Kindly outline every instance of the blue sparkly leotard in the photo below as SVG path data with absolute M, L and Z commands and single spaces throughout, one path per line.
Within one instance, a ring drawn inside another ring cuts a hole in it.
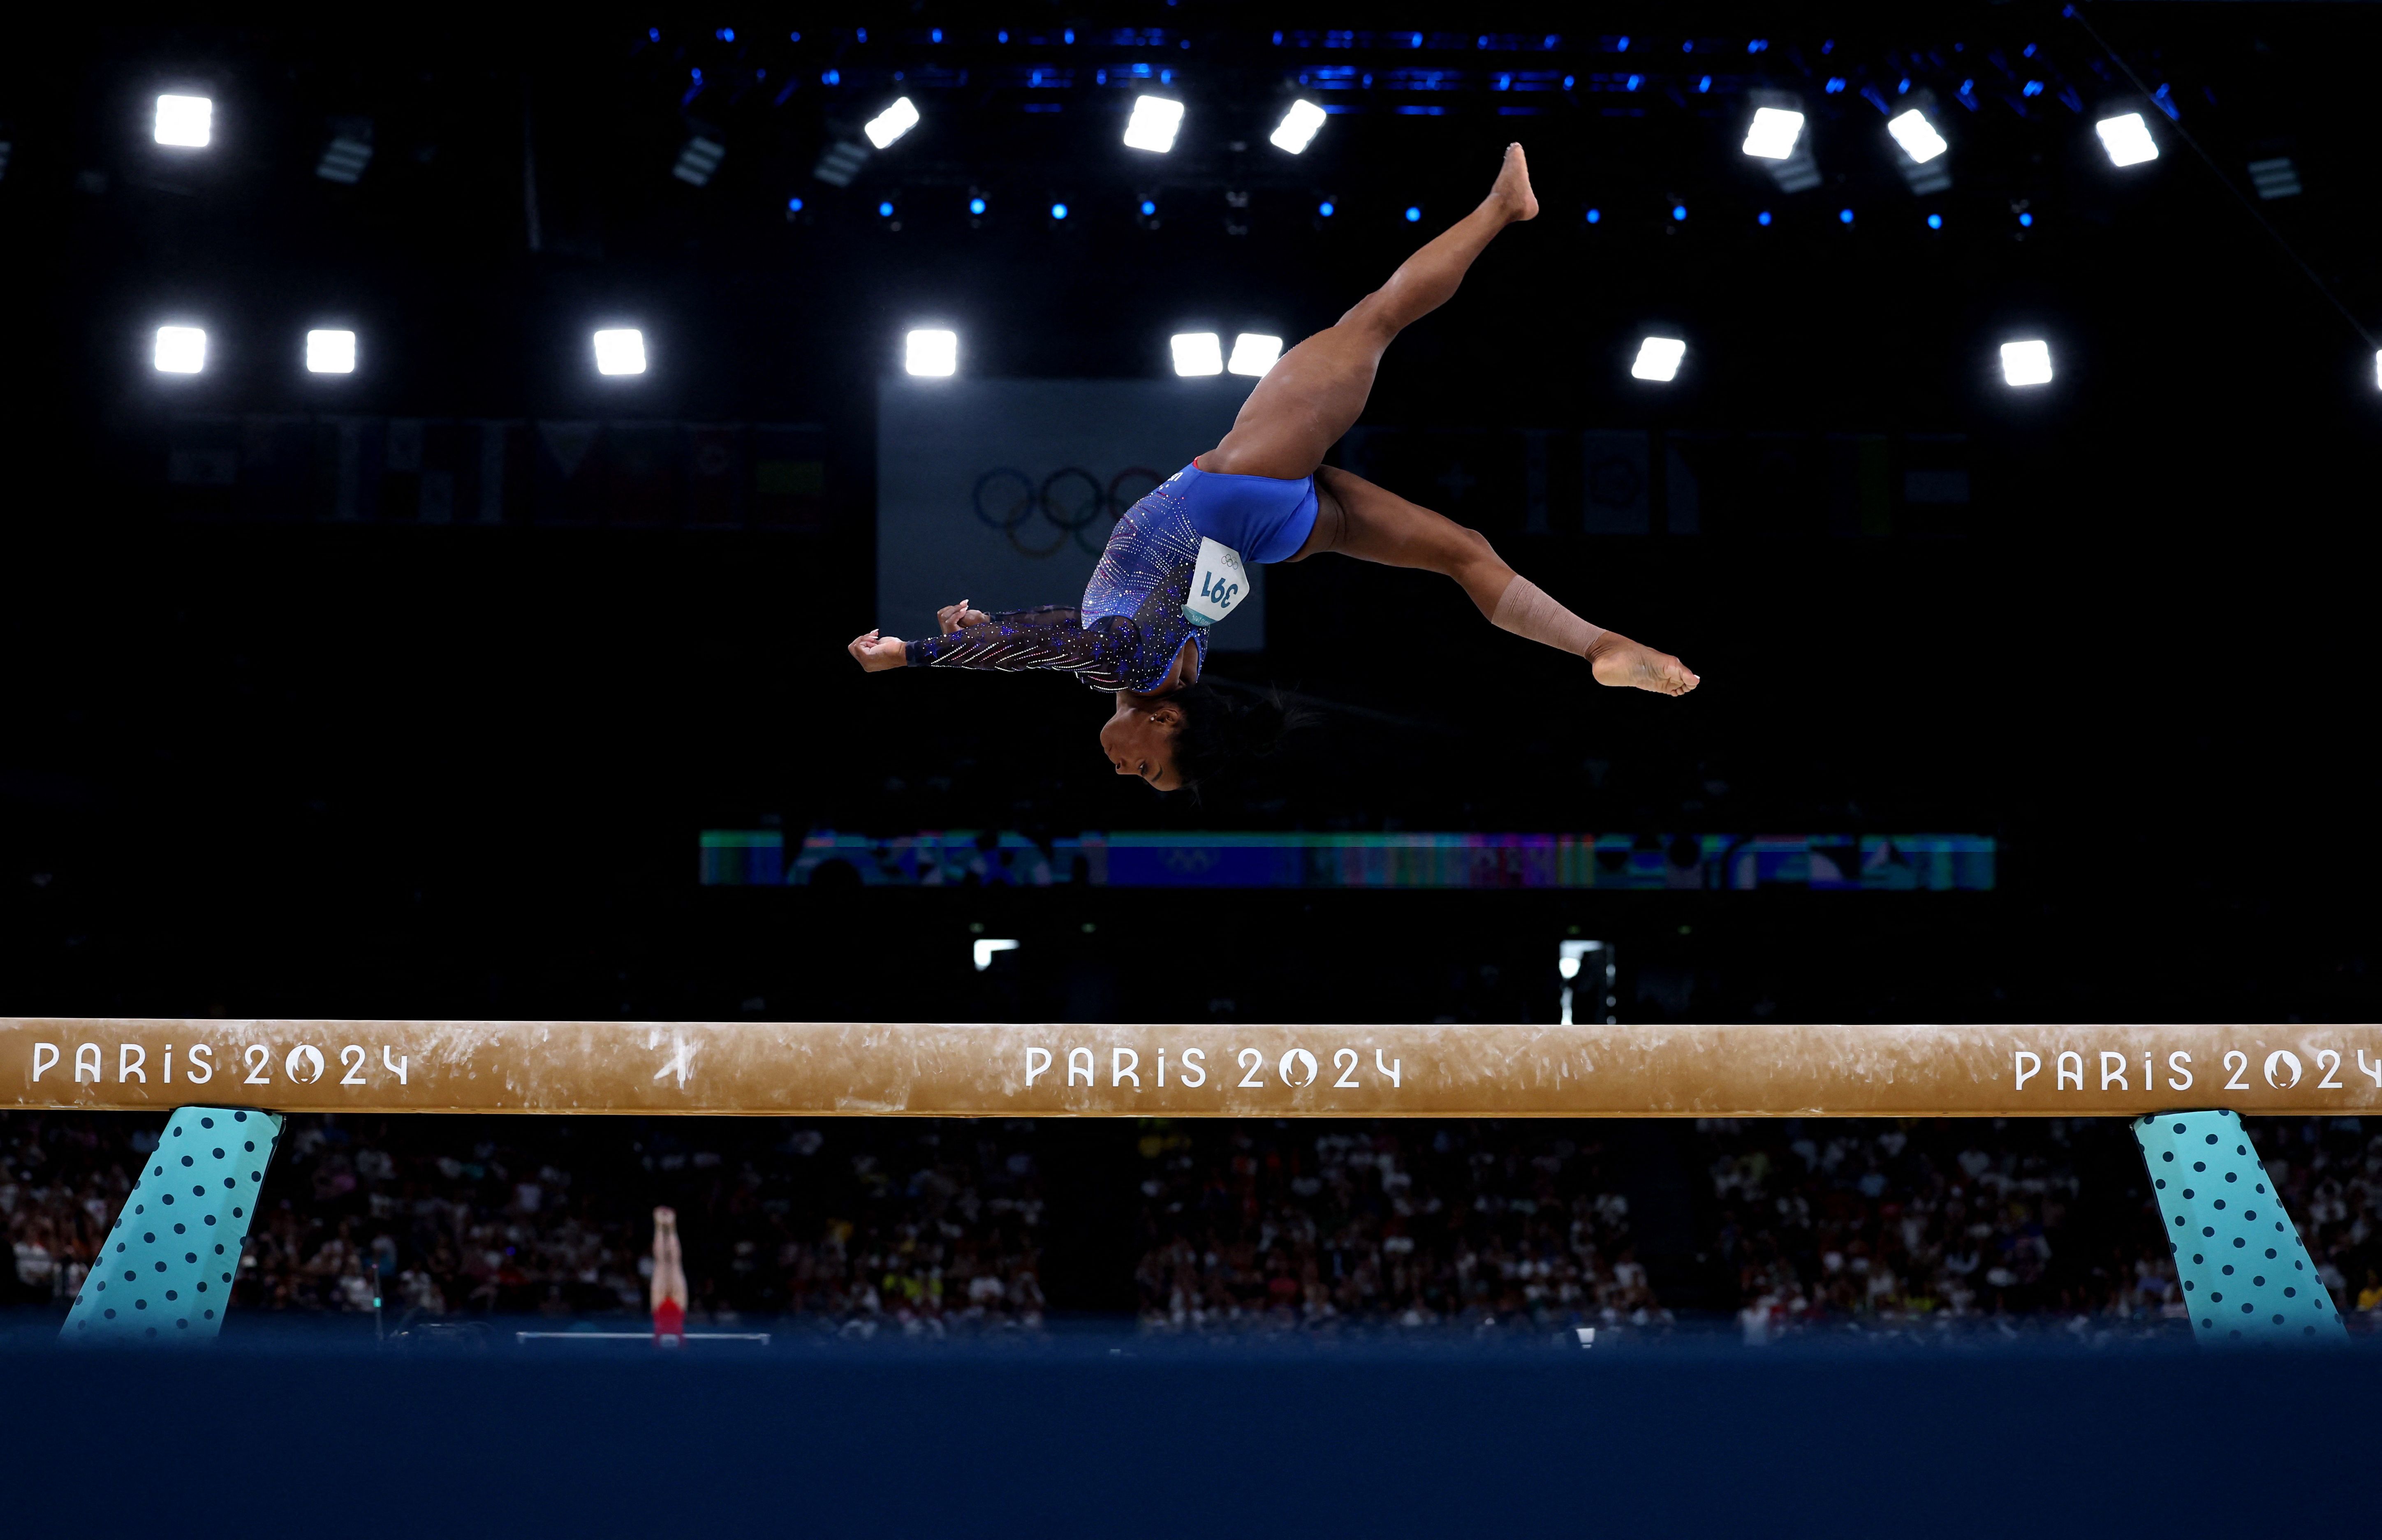
M 907 666 L 1072 672 L 1091 689 L 1148 693 L 1165 678 L 1186 639 L 1192 641 L 1204 669 L 1209 629 L 1183 617 L 1202 537 L 1214 538 L 1257 563 L 1279 562 L 1295 555 L 1312 529 L 1318 507 L 1312 478 L 1290 480 L 1204 472 L 1194 462 L 1129 508 L 1113 530 L 1078 607 L 1051 606 L 994 614 L 983 624 L 906 643 Z

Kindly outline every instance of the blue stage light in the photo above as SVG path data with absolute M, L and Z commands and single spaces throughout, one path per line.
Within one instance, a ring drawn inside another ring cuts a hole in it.
M 1601 209 L 1591 207 L 1586 211 L 1586 221 L 1590 224 L 1595 224 L 1601 222 Z
M 1328 218 L 1333 215 L 1335 212 L 1335 206 L 1331 201 L 1323 201 L 1319 205 L 1318 212 L 1320 216 Z
M 1838 217 L 1842 224 L 1848 226 L 1854 223 L 1855 216 L 1852 209 L 1847 208 L 1840 211 Z
M 1152 201 L 1145 200 L 1139 204 L 1139 211 L 1142 216 L 1147 217 L 1154 216 L 1157 211 L 1157 206 Z
M 2031 227 L 2033 222 L 2033 215 L 2030 213 L 2021 213 L 2019 216 L 2019 222 L 2021 226 Z
M 1772 214 L 1767 210 L 1760 212 L 1757 215 L 1757 224 L 1765 227 L 1771 225 L 1773 218 Z
M 1406 222 L 1413 223 L 1419 222 L 1421 215 L 1421 212 L 1418 206 L 1408 206 L 1404 212 L 1404 217 Z
M 971 198 L 968 205 L 969 211 L 973 215 L 982 215 L 987 210 L 987 202 L 982 197 Z
M 1064 220 L 1068 215 L 1069 211 L 1067 205 L 1062 202 L 1053 203 L 1050 208 L 1050 217 L 1054 220 Z
M 1927 216 L 1926 223 L 1930 229 L 1940 230 L 1943 226 L 1943 219 L 1941 214 L 1932 213 Z
M 840 84 L 840 71 L 831 68 L 823 72 L 821 77 L 822 84 L 832 87 Z
M 1626 79 L 1626 90 L 1632 92 L 1637 91 L 1642 82 L 1642 76 L 1636 74 L 1631 74 Z
M 1625 34 L 1620 36 L 1617 40 L 1616 51 L 1626 53 L 1630 45 L 1630 37 Z
M 878 210 L 880 217 L 890 218 L 895 214 L 895 205 L 889 201 L 879 202 Z
M 787 204 L 787 213 L 795 214 L 801 212 L 804 205 L 804 201 L 801 197 L 795 196 L 789 199 Z
M 1712 77 L 1708 75 L 1700 78 L 1697 89 L 1700 93 L 1708 93 L 1712 84 Z
M 1674 205 L 1671 211 L 1671 215 L 1675 222 L 1683 222 L 1688 215 L 1688 212 L 1684 203 Z

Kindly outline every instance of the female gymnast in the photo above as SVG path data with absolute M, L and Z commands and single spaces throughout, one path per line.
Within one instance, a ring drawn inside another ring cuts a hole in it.
M 686 1312 L 689 1297 L 673 1208 L 658 1205 L 654 1212 L 653 1274 L 649 1289 L 656 1347 L 677 1350 L 684 1346 Z
M 1480 534 L 1321 460 L 1363 411 L 1382 352 L 1400 331 L 1451 299 L 1471 263 L 1504 227 L 1538 214 L 1522 146 L 1510 144 L 1492 190 L 1476 211 L 1424 246 L 1337 323 L 1285 353 L 1252 390 L 1224 440 L 1136 504 L 1118 522 L 1079 605 L 986 615 L 962 602 L 939 611 L 940 636 L 910 642 L 872 630 L 850 642 L 848 652 L 868 672 L 912 666 L 1066 670 L 1116 699 L 1099 740 L 1117 774 L 1140 776 L 1160 791 L 1194 787 L 1227 759 L 1262 745 L 1252 707 L 1235 707 L 1200 678 L 1209 628 L 1185 613 L 1204 538 L 1258 564 L 1298 561 L 1327 551 L 1391 566 L 1423 568 L 1454 579 L 1493 626 L 1587 658 L 1598 682 L 1683 696 L 1700 681 L 1677 658 L 1587 623 L 1504 564 Z

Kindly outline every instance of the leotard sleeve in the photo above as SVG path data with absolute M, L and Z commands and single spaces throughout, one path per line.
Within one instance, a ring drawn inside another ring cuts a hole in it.
M 906 666 L 1016 671 L 1040 669 L 1072 672 L 1089 688 L 1110 691 L 1123 688 L 1135 650 L 1136 629 L 1132 619 L 1108 616 L 1085 628 L 1078 610 L 1073 607 L 1047 606 L 992 615 L 985 623 L 905 643 Z

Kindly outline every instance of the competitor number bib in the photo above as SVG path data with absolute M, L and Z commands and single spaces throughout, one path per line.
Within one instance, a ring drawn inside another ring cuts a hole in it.
M 1248 581 L 1241 556 L 1234 550 L 1203 535 L 1197 558 L 1190 598 L 1182 610 L 1185 618 L 1195 625 L 1205 627 L 1216 625 L 1247 594 Z

